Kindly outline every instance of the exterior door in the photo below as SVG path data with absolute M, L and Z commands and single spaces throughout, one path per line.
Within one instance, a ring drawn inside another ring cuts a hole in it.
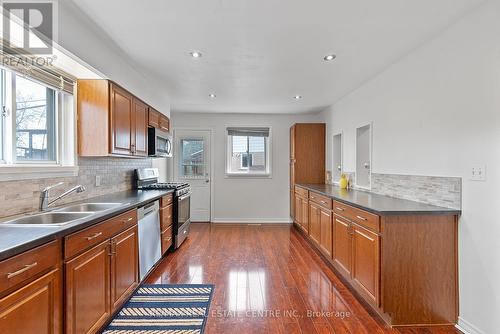
M 111 152 L 115 154 L 124 154 L 128 155 L 132 154 L 133 150 L 132 133 L 133 135 L 133 126 L 135 122 L 133 115 L 133 96 L 126 91 L 116 86 L 111 85 L 111 126 L 112 135 Z
M 210 222 L 211 218 L 211 152 L 211 130 L 186 130 L 176 129 L 174 132 L 175 151 L 174 158 L 174 176 L 175 180 L 189 183 L 192 189 L 190 214 L 192 222 Z

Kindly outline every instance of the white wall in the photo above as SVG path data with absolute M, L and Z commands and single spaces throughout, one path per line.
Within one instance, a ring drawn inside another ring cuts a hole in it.
M 463 177 L 463 214 L 459 223 L 459 251 L 460 325 L 471 333 L 498 333 L 500 326 L 500 222 L 500 186 L 500 156 L 499 152 L 500 142 L 500 4 L 495 1 L 490 1 L 464 18 L 437 37 L 422 46 L 341 100 L 321 115 L 327 123 L 329 140 L 328 153 L 330 153 L 333 133 L 344 130 L 344 165 L 347 171 L 355 171 L 355 128 L 373 120 L 373 172 L 380 173 L 449 176 Z M 487 166 L 487 182 L 475 182 L 470 180 L 470 169 L 476 165 Z M 328 169 L 332 168 L 331 154 L 327 154 Z
M 214 160 L 213 199 L 214 212 L 212 214 L 212 221 L 219 222 L 289 222 L 289 129 L 292 124 L 299 122 L 312 122 L 317 121 L 317 116 L 241 114 L 186 113 L 172 112 L 172 123 L 174 128 L 184 128 L 211 129 L 213 134 L 212 143 L 212 156 Z M 272 130 L 272 178 L 225 178 L 225 154 L 226 126 L 258 126 L 270 126 Z
M 139 64 L 135 64 L 113 41 L 82 12 L 70 1 L 65 0 L 59 2 L 58 24 L 59 28 L 58 44 L 66 49 L 102 73 L 108 78 L 118 83 L 149 104 L 166 115 L 170 115 L 170 99 L 164 84 L 144 73 L 139 68 Z

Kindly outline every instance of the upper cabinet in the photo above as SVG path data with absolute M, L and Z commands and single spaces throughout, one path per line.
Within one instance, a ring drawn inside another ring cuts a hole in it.
M 78 118 L 78 152 L 80 156 L 125 156 L 140 157 L 147 156 L 148 133 L 147 128 L 151 126 L 168 130 L 170 125 L 169 119 L 117 84 L 107 80 L 78 80 L 77 110 Z

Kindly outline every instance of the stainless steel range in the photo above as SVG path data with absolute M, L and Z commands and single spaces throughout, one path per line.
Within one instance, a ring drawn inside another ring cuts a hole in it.
M 173 209 L 173 223 L 174 247 L 177 249 L 188 236 L 190 227 L 190 206 L 191 188 L 188 183 L 176 182 L 158 183 L 159 174 L 158 169 L 154 168 L 136 169 L 137 188 L 143 190 L 147 190 L 170 189 L 174 190 Z

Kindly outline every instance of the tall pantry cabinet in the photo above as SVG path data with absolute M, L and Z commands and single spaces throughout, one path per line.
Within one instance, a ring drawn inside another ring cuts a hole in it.
M 325 184 L 325 157 L 326 135 L 326 125 L 323 123 L 296 123 L 290 129 L 290 215 L 293 220 L 295 217 L 295 183 Z

